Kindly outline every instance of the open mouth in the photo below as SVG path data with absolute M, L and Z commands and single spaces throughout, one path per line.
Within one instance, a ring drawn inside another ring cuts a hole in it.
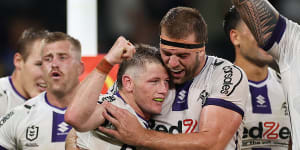
M 62 75 L 58 72 L 56 71 L 52 71 L 54 72 L 51 72 L 51 77 L 55 79 L 59 79 L 61 76 Z
M 171 71 L 172 76 L 176 78 L 177 77 L 181 77 L 181 76 L 184 72 L 184 70 L 175 70 L 171 69 L 170 71 Z
M 40 89 L 42 90 L 40 91 L 45 91 L 47 87 L 47 84 L 45 83 L 37 83 L 37 85 L 39 88 Z

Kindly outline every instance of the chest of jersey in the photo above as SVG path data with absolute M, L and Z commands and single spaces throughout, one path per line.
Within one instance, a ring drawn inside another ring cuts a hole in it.
M 272 147 L 272 149 L 278 149 L 287 148 L 289 140 L 290 131 L 290 127 L 288 109 L 286 98 L 284 94 L 283 90 L 281 86 L 275 78 L 269 75 L 268 79 L 261 83 L 257 83 L 251 82 L 249 83 L 251 95 L 251 100 L 249 100 L 246 106 L 245 125 L 243 135 L 243 140 L 242 145 L 244 148 L 251 147 Z
M 71 130 L 71 126 L 64 122 L 64 111 L 59 111 L 51 110 L 52 108 L 41 106 L 40 108 L 36 108 L 36 110 L 32 110 L 30 113 L 19 126 L 16 133 L 21 135 L 17 135 L 18 137 L 17 145 L 23 146 L 23 149 L 44 149 L 42 150 L 64 149 L 65 141 L 67 134 Z

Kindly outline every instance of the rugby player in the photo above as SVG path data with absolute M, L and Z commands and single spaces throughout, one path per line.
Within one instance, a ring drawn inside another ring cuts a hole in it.
M 17 43 L 17 50 L 14 56 L 14 64 L 15 68 L 11 76 L 4 77 L 0 78 L 0 117 L 6 113 L 11 109 L 16 106 L 23 104 L 27 100 L 38 95 L 38 94 L 46 90 L 46 83 L 42 77 L 42 73 L 41 66 L 42 63 L 40 54 L 41 50 L 41 41 L 49 32 L 45 30 L 39 30 L 31 28 L 24 30 Z
M 65 116 L 67 123 L 73 126 L 76 130 L 81 132 L 77 132 L 77 146 L 81 149 L 108 149 L 106 150 L 134 149 L 135 148 L 125 143 L 121 143 L 110 137 L 103 134 L 95 129 L 101 124 L 107 128 L 114 128 L 108 121 L 107 123 L 102 115 L 104 110 L 103 108 L 104 102 L 110 102 L 118 107 L 126 109 L 138 119 L 140 124 L 145 128 L 149 128 L 149 120 L 152 114 L 160 114 L 162 107 L 162 102 L 165 98 L 167 94 L 169 86 L 169 77 L 161 59 L 159 51 L 155 48 L 147 45 L 142 45 L 134 46 L 123 37 L 119 37 L 108 53 L 100 62 L 96 69 L 81 83 L 72 103 L 68 108 Z M 115 65 L 121 63 L 117 77 L 117 84 L 119 91 L 115 94 L 104 94 L 99 96 L 108 72 Z M 83 131 L 90 131 L 88 132 L 82 132 Z
M 235 64 L 243 69 L 247 75 L 250 89 L 251 97 L 247 102 L 245 114 L 245 123 L 242 142 L 242 149 L 265 148 L 272 150 L 287 150 L 288 148 L 290 133 L 290 120 L 288 112 L 287 100 L 281 82 L 280 75 L 268 66 L 269 64 L 273 63 L 273 57 L 258 46 L 258 45 L 250 30 L 240 17 L 235 7 L 232 7 L 225 15 L 223 24 L 225 33 L 235 48 Z
M 198 10 L 186 7 L 177 7 L 169 10 L 160 23 L 160 50 L 161 56 L 167 68 L 171 73 L 172 80 L 175 84 L 175 88 L 170 90 L 168 95 L 163 104 L 163 108 L 161 114 L 153 116 L 154 122 L 151 130 L 147 130 L 143 128 L 133 119 L 127 115 L 126 110 L 117 108 L 109 104 L 104 107 L 113 117 L 109 115 L 104 115 L 106 119 L 110 120 L 115 126 L 116 130 L 99 127 L 102 132 L 109 134 L 126 143 L 151 149 L 187 149 L 191 150 L 208 149 L 224 149 L 228 150 L 236 149 L 240 149 L 240 145 L 243 128 L 242 127 L 242 120 L 244 115 L 245 105 L 249 95 L 249 90 L 247 78 L 244 72 L 238 67 L 226 60 L 212 56 L 206 55 L 207 31 L 206 23 Z
M 294 22 L 279 14 L 279 12 L 266 0 L 231 0 L 237 9 L 244 21 L 248 26 L 253 35 L 257 41 L 258 45 L 262 48 L 267 52 L 272 55 L 276 62 L 278 63 L 280 71 L 282 77 L 282 81 L 284 89 L 287 93 L 288 104 L 290 113 L 291 123 L 292 133 L 291 131 L 292 143 L 292 149 L 296 150 L 300 149 L 300 104 L 300 85 L 299 87 L 300 79 L 300 72 L 299 68 L 300 60 L 300 49 L 299 45 L 300 39 L 300 25 Z
M 79 41 L 64 33 L 58 32 L 50 32 L 42 42 L 42 52 L 41 50 L 43 76 L 48 85 L 46 91 L 31 99 L 27 102 L 21 105 L 16 107 L 1 118 L 0 131 L 0 150 L 5 149 L 42 150 L 64 149 L 65 139 L 71 128 L 64 120 L 64 115 L 67 106 L 71 103 L 73 94 L 75 93 L 77 85 L 79 84 L 79 77 L 83 72 L 84 68 L 81 59 L 81 46 Z

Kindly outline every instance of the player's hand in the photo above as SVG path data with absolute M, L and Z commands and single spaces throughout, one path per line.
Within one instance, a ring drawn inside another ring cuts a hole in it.
M 124 60 L 132 58 L 132 57 L 135 52 L 135 48 L 133 44 L 131 43 L 126 39 L 122 36 L 120 36 L 115 42 L 114 44 L 105 57 L 105 58 L 109 63 L 113 65 L 118 64 L 119 64 Z
M 137 146 L 142 138 L 147 129 L 143 128 L 135 116 L 128 111 L 124 109 L 119 108 L 109 103 L 105 106 L 106 110 L 103 114 L 104 118 L 110 121 L 116 128 L 116 130 L 110 129 L 105 128 L 100 126 L 98 129 L 102 132 L 111 135 L 124 143 L 134 146 Z M 109 112 L 110 114 L 106 113 Z

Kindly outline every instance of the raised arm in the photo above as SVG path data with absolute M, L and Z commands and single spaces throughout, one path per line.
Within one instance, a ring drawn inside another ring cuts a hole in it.
M 98 99 L 104 83 L 108 72 L 109 72 L 113 65 L 121 63 L 125 59 L 131 58 L 135 52 L 135 49 L 133 45 L 123 37 L 119 37 L 113 46 L 100 62 L 96 68 L 96 69 L 91 72 L 80 84 L 74 97 L 72 102 L 68 108 L 65 114 L 65 121 L 75 128 L 78 131 L 86 131 L 94 129 L 104 122 L 102 115 L 102 113 L 104 110 L 102 106 L 97 104 Z
M 236 7 L 241 16 L 249 28 L 256 39 L 260 47 L 264 47 L 266 46 L 268 41 L 271 37 L 279 18 L 279 14 L 275 8 L 266 0 L 232 0 L 233 3 Z

